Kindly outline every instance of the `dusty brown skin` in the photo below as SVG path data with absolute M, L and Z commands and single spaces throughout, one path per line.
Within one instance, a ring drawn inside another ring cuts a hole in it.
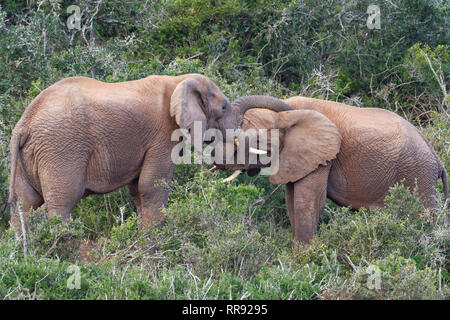
M 171 135 L 175 129 L 181 128 L 193 130 L 194 121 L 201 121 L 203 130 L 217 127 L 225 137 L 225 129 L 236 129 L 243 118 L 241 110 L 231 106 L 228 100 L 211 80 L 199 74 L 188 74 L 180 76 L 150 76 L 140 80 L 117 83 L 107 83 L 84 77 L 77 77 L 61 80 L 40 93 L 28 106 L 13 131 L 11 142 L 11 163 L 10 186 L 11 225 L 17 230 L 21 230 L 17 209 L 17 199 L 22 200 L 24 212 L 44 204 L 49 215 L 61 215 L 64 222 L 68 220 L 74 207 L 81 198 L 91 194 L 104 194 L 127 184 L 135 201 L 143 226 L 151 225 L 161 220 L 161 208 L 167 202 L 168 194 L 164 188 L 154 185 L 158 179 L 171 180 L 175 166 L 171 159 L 171 150 L 179 141 L 171 142 Z
M 69 218 L 71 211 L 81 198 L 90 194 L 108 193 L 127 184 L 145 226 L 161 220 L 160 208 L 167 202 L 167 191 L 155 185 L 155 179 L 171 180 L 174 168 L 171 158 L 171 149 L 176 142 L 171 142 L 171 133 L 178 128 L 190 128 L 194 120 L 201 121 L 208 128 L 215 127 L 223 130 L 236 127 L 235 118 L 228 100 L 211 80 L 201 75 L 190 74 L 176 77 L 166 76 L 150 76 L 140 80 L 118 83 L 107 83 L 84 77 L 77 77 L 61 80 L 39 94 L 30 104 L 13 130 L 11 142 L 11 164 L 10 187 L 11 225 L 20 230 L 16 205 L 17 197 L 22 201 L 24 211 L 41 206 L 44 202 L 49 215 L 60 214 L 65 222 Z
M 436 184 L 438 179 L 442 178 L 446 198 L 448 198 L 448 185 L 446 169 L 429 144 L 417 128 L 396 114 L 383 109 L 373 108 L 358 108 L 334 102 L 302 97 L 293 97 L 283 101 L 294 109 L 278 113 L 263 109 L 253 109 L 245 112 L 242 126 L 243 130 L 264 128 L 269 129 L 280 129 L 280 144 L 279 171 L 269 177 L 270 182 L 276 184 L 286 184 L 286 202 L 294 239 L 299 243 L 308 243 L 312 239 L 327 196 L 340 205 L 357 209 L 361 207 L 381 207 L 390 187 L 405 178 L 405 185 L 412 190 L 417 182 L 420 196 L 426 208 L 436 208 Z M 218 165 L 219 169 L 235 170 L 242 169 L 252 175 L 258 172 L 258 165 Z M 232 103 L 245 104 L 247 96 Z M 263 102 L 265 97 L 259 97 Z
M 69 218 L 73 208 L 81 198 L 90 194 L 108 193 L 127 184 L 134 199 L 142 221 L 145 226 L 161 220 L 160 208 L 167 202 L 167 191 L 155 185 L 155 179 L 171 180 L 174 168 L 171 158 L 171 147 L 178 142 L 171 142 L 171 133 L 178 128 L 190 128 L 194 120 L 202 121 L 206 128 L 218 128 L 222 130 L 236 127 L 236 120 L 228 100 L 211 80 L 201 75 L 190 74 L 176 77 L 166 76 L 150 76 L 140 80 L 118 83 L 106 83 L 83 77 L 77 77 L 61 80 L 39 94 L 30 104 L 13 130 L 11 142 L 11 164 L 10 187 L 11 225 L 20 230 L 16 205 L 17 197 L 22 201 L 24 211 L 41 206 L 44 202 L 49 215 L 60 214 L 65 222 Z

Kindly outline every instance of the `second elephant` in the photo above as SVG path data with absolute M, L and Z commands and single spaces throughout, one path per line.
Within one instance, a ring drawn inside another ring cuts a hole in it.
M 307 243 L 312 239 L 327 197 L 341 205 L 357 209 L 361 207 L 382 207 L 390 187 L 396 183 L 404 180 L 404 185 L 412 190 L 417 182 L 420 197 L 426 208 L 435 208 L 437 199 L 436 184 L 438 179 L 442 178 L 444 188 L 445 198 L 448 198 L 448 185 L 446 169 L 428 142 L 417 128 L 396 114 L 386 110 L 375 108 L 358 108 L 339 103 L 303 97 L 293 97 L 283 101 L 291 110 L 277 113 L 266 109 L 253 109 L 245 112 L 241 128 L 249 133 L 248 129 L 279 129 L 279 158 L 272 161 L 278 161 L 278 170 L 269 176 L 270 183 L 286 185 L 286 204 L 295 240 L 300 243 Z M 275 99 L 271 97 L 251 96 L 238 99 L 233 104 L 240 108 L 269 106 Z M 236 160 L 233 164 L 217 165 L 218 169 L 247 171 L 248 175 L 256 174 L 262 166 L 259 162 L 255 164 L 238 164 Z M 271 149 L 271 142 L 269 137 L 267 149 Z

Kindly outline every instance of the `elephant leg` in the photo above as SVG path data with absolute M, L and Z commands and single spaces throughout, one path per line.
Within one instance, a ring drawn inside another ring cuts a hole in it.
M 292 210 L 291 219 L 293 234 L 294 239 L 300 244 L 308 244 L 312 239 L 316 230 L 320 215 L 325 205 L 327 190 L 327 185 L 328 177 L 331 165 L 326 166 L 321 166 L 310 174 L 293 184 L 293 194 L 290 206 Z
M 47 168 L 45 172 L 40 175 L 40 180 L 48 216 L 60 215 L 63 221 L 67 222 L 70 218 L 71 213 L 78 202 L 83 196 L 85 192 L 85 180 L 86 170 L 72 166 L 72 170 L 68 171 L 69 163 L 60 170 Z
M 134 180 L 128 184 L 128 188 L 131 196 L 132 196 L 136 206 L 137 213 L 140 214 L 142 209 L 141 208 L 140 198 L 138 190 L 138 179 Z
M 295 223 L 294 216 L 294 183 L 288 182 L 285 186 L 285 201 L 289 217 L 290 222 L 292 227 L 293 235 L 294 240 L 295 238 L 295 232 L 294 227 Z
M 422 201 L 424 208 L 429 210 L 432 211 L 436 209 L 437 205 L 437 193 L 435 188 L 431 189 L 433 190 L 428 190 L 424 192 L 420 193 L 420 190 L 419 192 L 419 196 Z
M 141 227 L 145 227 L 155 225 L 162 221 L 162 216 L 161 209 L 166 205 L 168 198 L 168 190 L 163 186 L 161 186 L 159 180 L 164 180 L 170 182 L 172 178 L 175 165 L 171 160 L 170 155 L 152 154 L 148 151 L 139 177 L 138 186 L 138 191 L 141 209 L 140 211 Z
M 425 209 L 432 211 L 436 209 L 438 196 L 436 186 L 438 177 L 428 176 L 430 177 L 422 177 L 417 183 L 418 190 L 419 196 Z M 412 192 L 416 186 L 416 177 L 405 180 L 405 186 Z
M 15 189 L 18 199 L 22 204 L 22 209 L 24 213 L 28 212 L 32 209 L 34 210 L 40 207 L 44 202 L 44 200 L 42 196 L 26 181 L 24 177 L 20 175 L 20 172 L 17 172 L 17 176 L 16 180 Z M 15 229 L 17 235 L 21 234 L 21 224 L 19 215 L 18 210 L 18 205 L 16 205 L 16 211 L 11 213 L 10 222 L 11 227 Z

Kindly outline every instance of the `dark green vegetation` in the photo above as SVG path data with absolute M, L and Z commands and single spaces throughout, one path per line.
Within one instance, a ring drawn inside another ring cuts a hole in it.
M 270 185 L 266 177 L 241 177 L 230 185 L 220 183 L 226 172 L 203 177 L 204 166 L 178 166 L 173 184 L 166 185 L 171 191 L 164 227 L 138 232 L 134 206 L 126 188 L 104 196 L 93 196 L 80 202 L 73 214 L 73 221 L 64 226 L 57 218 L 47 219 L 41 210 L 30 213 L 30 231 L 26 255 L 8 227 L 7 194 L 9 169 L 8 146 L 11 130 L 30 101 L 44 88 L 65 77 L 83 75 L 110 82 L 132 80 L 152 74 L 177 74 L 196 72 L 210 76 L 231 100 L 247 94 L 268 94 L 280 97 L 299 95 L 338 101 L 362 107 L 380 107 L 394 111 L 421 128 L 446 166 L 450 166 L 448 109 L 450 100 L 446 87 L 450 68 L 448 28 L 449 4 L 445 1 L 406 0 L 384 1 L 282 1 L 190 0 L 140 1 L 136 0 L 62 1 L 2 1 L 0 15 L 0 298 L 141 299 L 191 298 L 198 299 L 345 299 L 449 299 L 449 210 L 438 209 L 436 213 L 424 213 L 414 191 L 396 185 L 387 201 L 387 208 L 353 212 L 329 202 L 322 216 L 316 240 L 308 247 L 293 248 L 282 187 Z M 66 7 L 78 3 L 82 12 L 81 31 L 68 31 Z M 368 4 L 378 4 L 381 10 L 381 29 L 367 29 Z M 67 289 L 67 282 L 73 273 L 69 268 L 74 263 L 81 271 L 80 289 Z M 77 259 L 79 243 L 92 243 L 82 262 Z

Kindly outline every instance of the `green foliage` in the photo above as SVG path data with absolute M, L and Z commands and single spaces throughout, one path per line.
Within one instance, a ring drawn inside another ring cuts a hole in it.
M 16 240 L 8 222 L 9 141 L 12 129 L 29 103 L 45 88 L 63 78 L 83 75 L 109 82 L 127 81 L 153 74 L 175 75 L 187 73 L 200 73 L 210 77 L 231 101 L 243 95 L 266 94 L 281 97 L 301 95 L 338 101 L 361 107 L 378 107 L 394 111 L 419 126 L 445 165 L 449 169 L 449 99 L 447 88 L 450 63 L 445 25 L 449 9 L 445 2 L 395 0 L 378 2 L 381 12 L 381 30 L 366 27 L 368 0 L 285 1 L 187 0 L 127 1 L 113 0 L 7 1 L 0 6 L 0 299 L 246 299 L 448 299 L 449 212 L 441 207 L 435 212 L 424 212 L 415 190 L 405 190 L 400 184 L 393 188 L 384 209 L 362 209 L 354 212 L 327 202 L 316 237 L 311 245 L 292 249 L 290 226 L 284 202 L 284 187 L 270 184 L 267 177 L 242 175 L 231 184 L 220 183 L 228 173 L 200 174 L 208 169 L 200 165 L 177 166 L 173 183 L 163 185 L 171 190 L 168 206 L 164 211 L 164 225 L 148 230 L 139 229 L 136 209 L 126 187 L 109 194 L 91 196 L 80 201 L 67 225 L 57 217 L 47 218 L 42 210 L 30 212 L 28 254 L 24 257 L 22 244 Z M 67 6 L 77 4 L 83 12 L 81 31 L 66 29 Z M 80 267 L 81 289 L 68 289 L 67 284 L 71 262 Z M 381 289 L 371 289 L 366 285 L 374 265 L 381 271 Z M 87 253 L 87 261 L 76 261 L 80 244 L 94 243 Z
M 86 234 L 89 239 L 95 239 L 101 236 L 108 236 L 112 228 L 128 218 L 135 210 L 133 201 L 125 187 L 114 192 L 104 195 L 95 195 L 82 199 L 75 208 L 72 213 L 72 217 L 77 218 L 82 222 L 85 229 Z
M 424 134 L 432 146 L 435 151 L 440 157 L 444 164 L 445 168 L 450 168 L 450 150 L 448 145 L 449 135 L 450 122 L 450 118 L 444 114 L 440 114 L 434 111 L 431 116 L 434 126 L 429 126 L 423 129 Z
M 159 228 L 138 232 L 135 217 L 118 227 L 113 227 L 110 237 L 101 239 L 101 255 L 106 254 L 120 264 L 128 264 L 130 260 L 148 263 L 151 270 L 170 268 L 177 265 L 186 265 L 199 276 L 205 276 L 227 272 L 244 276 L 250 276 L 256 272 L 276 254 L 280 243 L 290 243 L 287 232 L 275 229 L 269 237 L 264 237 L 261 230 L 266 230 L 268 221 L 258 219 L 258 211 L 264 207 L 264 201 L 261 197 L 264 191 L 254 186 L 224 184 L 212 178 L 205 177 L 201 174 L 197 174 L 194 179 L 181 186 L 175 183 L 168 187 L 173 188 L 168 207 L 164 212 L 164 225 Z M 148 240 L 143 242 L 140 236 Z
M 316 264 L 329 267 L 338 264 L 337 271 L 341 276 L 329 282 L 329 287 L 324 288 L 324 298 L 331 299 L 341 298 L 350 299 L 427 299 L 443 298 L 448 288 L 441 289 L 443 283 L 448 284 L 448 247 L 450 232 L 448 222 L 449 211 L 443 211 L 434 217 L 425 215 L 423 208 L 417 196 L 417 190 L 411 192 L 399 184 L 391 188 L 390 195 L 385 198 L 386 209 L 361 209 L 355 213 L 344 208 L 335 210 L 329 223 L 321 225 L 317 237 L 310 246 L 299 248 L 297 258 L 300 264 Z M 370 290 L 365 285 L 370 274 L 367 270 L 373 264 L 381 269 L 381 277 L 384 288 L 377 291 Z M 402 289 L 397 288 L 400 280 Z M 412 290 L 415 285 L 419 286 Z
M 172 201 L 165 213 L 165 225 L 147 230 L 139 230 L 136 214 L 112 227 L 109 236 L 101 238 L 91 251 L 91 262 L 85 265 L 77 264 L 81 274 L 80 289 L 68 289 L 67 282 L 71 274 L 69 268 L 74 246 L 68 245 L 81 235 L 79 220 L 64 225 L 56 218 L 46 219 L 41 211 L 34 212 L 30 229 L 31 249 L 26 258 L 12 230 L 2 233 L 0 241 L 0 298 L 27 299 L 57 299 L 61 298 L 78 299 L 341 299 L 449 299 L 447 266 L 449 232 L 447 211 L 443 211 L 431 220 L 421 216 L 420 204 L 414 194 L 399 185 L 393 188 L 390 196 L 386 198 L 387 209 L 362 210 L 352 213 L 345 210 L 336 212 L 329 224 L 322 224 L 312 245 L 291 250 L 292 244 L 286 237 L 289 233 L 287 229 L 260 232 L 260 226 L 270 221 L 260 221 L 244 208 L 226 201 L 216 204 L 218 211 L 211 209 L 210 197 L 219 192 L 235 192 L 239 200 L 242 192 L 238 186 L 221 184 L 213 179 L 197 175 Z M 372 286 L 374 272 L 379 272 L 379 287 Z M 255 187 L 254 197 L 260 197 L 263 191 Z M 60 247 L 53 245 L 56 240 L 67 245 Z M 400 214 L 391 211 L 401 207 Z M 59 248 L 49 252 L 49 247 Z
M 82 222 L 78 220 L 71 220 L 67 223 L 63 223 L 60 216 L 55 216 L 48 218 L 44 210 L 43 209 L 39 209 L 31 212 L 27 221 L 28 232 L 27 233 L 29 250 L 34 251 L 33 255 L 49 258 L 55 258 L 65 260 L 75 261 L 82 239 L 84 235 Z
M 448 299 L 448 286 L 441 290 L 442 280 L 438 271 L 427 268 L 421 270 L 417 268 L 416 264 L 414 260 L 408 259 L 393 254 L 386 258 L 366 267 L 358 268 L 347 281 L 339 279 L 333 283 L 325 290 L 324 295 L 325 299 L 368 299 L 427 300 Z M 374 284 L 366 285 L 375 281 L 373 279 L 374 271 L 379 272 L 379 286 L 377 289 Z

